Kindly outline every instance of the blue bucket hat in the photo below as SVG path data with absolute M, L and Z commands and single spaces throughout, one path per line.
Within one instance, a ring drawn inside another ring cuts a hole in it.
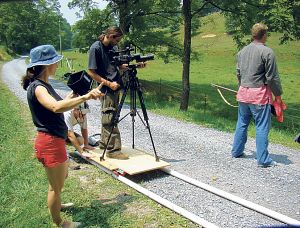
M 28 68 L 29 68 L 40 65 L 50 65 L 60 61 L 63 57 L 62 55 L 58 55 L 55 49 L 52 45 L 41 45 L 31 49 L 30 54 L 30 62 L 27 67 Z

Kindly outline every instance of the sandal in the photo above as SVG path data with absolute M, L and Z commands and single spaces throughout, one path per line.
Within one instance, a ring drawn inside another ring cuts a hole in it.
M 55 227 L 64 228 L 76 228 L 81 226 L 83 224 L 79 222 L 63 221 L 62 221 L 60 225 L 59 225 Z
M 64 209 L 69 208 L 74 206 L 74 203 L 62 203 L 61 206 L 61 210 Z

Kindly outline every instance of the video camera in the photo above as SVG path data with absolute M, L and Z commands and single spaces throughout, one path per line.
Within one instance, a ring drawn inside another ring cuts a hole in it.
M 118 51 L 110 50 L 110 54 L 112 55 L 112 60 L 113 58 L 112 64 L 119 66 L 123 64 L 128 64 L 133 61 L 136 60 L 136 62 L 145 62 L 150 60 L 154 60 L 154 54 L 148 54 L 144 56 L 142 56 L 139 54 L 130 54 L 130 51 L 132 51 L 135 49 L 128 47 L 125 48 L 125 49 Z M 123 53 L 125 54 L 122 54 Z

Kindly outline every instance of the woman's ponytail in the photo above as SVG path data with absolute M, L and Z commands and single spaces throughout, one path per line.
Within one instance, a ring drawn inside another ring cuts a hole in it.
M 24 90 L 27 90 L 28 86 L 36 79 L 39 78 L 45 67 L 46 66 L 41 65 L 40 65 L 29 68 L 28 68 L 25 76 L 22 77 L 22 79 L 21 84 Z

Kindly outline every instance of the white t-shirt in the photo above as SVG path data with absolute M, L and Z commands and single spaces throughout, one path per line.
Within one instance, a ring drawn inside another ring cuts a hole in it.
M 83 120 L 78 119 L 78 121 L 75 117 L 73 113 L 73 110 L 68 110 L 70 111 L 64 112 L 64 116 L 65 122 L 67 126 L 69 131 L 73 131 L 74 133 L 74 129 L 73 126 L 76 126 L 74 125 L 79 124 L 81 128 L 86 129 L 87 129 L 87 118 L 85 114 Z

